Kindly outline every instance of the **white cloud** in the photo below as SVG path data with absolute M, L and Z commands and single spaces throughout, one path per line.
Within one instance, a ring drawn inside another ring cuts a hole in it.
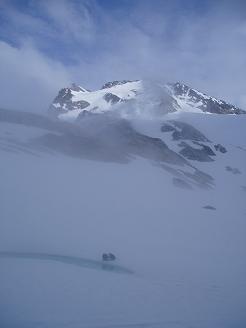
M 41 1 L 40 6 L 41 10 L 45 12 L 49 18 L 60 35 L 60 37 L 63 37 L 67 39 L 71 38 L 78 42 L 89 42 L 93 39 L 94 31 L 94 22 L 89 12 L 88 7 L 85 1 L 75 4 L 71 1 L 61 0 L 58 2 L 54 0 L 47 1 Z
M 50 102 L 60 88 L 67 85 L 70 81 L 69 74 L 62 65 L 46 57 L 29 45 L 25 45 L 18 49 L 4 42 L 0 42 L 0 68 L 1 74 L 0 78 L 1 100 L 1 107 L 38 111 L 45 111 L 47 108 Z

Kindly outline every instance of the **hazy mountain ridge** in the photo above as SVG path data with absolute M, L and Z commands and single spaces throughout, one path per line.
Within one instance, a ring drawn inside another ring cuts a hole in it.
M 207 95 L 182 83 L 172 83 L 162 84 L 150 81 L 136 80 L 132 81 L 125 80 L 121 81 L 114 81 L 105 83 L 100 90 L 93 91 L 89 91 L 81 87 L 74 84 L 69 88 L 65 88 L 61 89 L 50 106 L 49 111 L 50 115 L 65 120 L 76 120 L 80 114 L 85 116 L 85 113 L 103 113 L 111 111 L 121 110 L 127 102 L 131 109 L 127 109 L 127 114 L 136 113 L 142 115 L 142 107 L 147 107 L 151 115 L 160 117 L 169 112 L 183 112 L 181 111 L 219 114 L 245 114 L 245 111 L 226 102 Z
M 233 105 L 222 100 L 219 100 L 214 97 L 206 95 L 206 94 L 199 91 L 193 88 L 191 88 L 184 84 L 178 82 L 173 84 L 168 84 L 168 86 L 172 92 L 172 94 L 179 103 L 180 108 L 187 106 L 193 107 L 199 109 L 203 112 L 218 114 L 245 114 L 245 111 Z
M 173 113 L 226 114 L 244 114 L 244 111 L 223 101 L 216 99 L 180 83 L 170 84 L 162 84 L 150 81 L 133 80 L 135 81 L 124 80 L 122 81 L 114 81 L 105 83 L 98 91 L 89 91 L 73 84 L 71 88 L 65 88 L 61 90 L 48 110 L 51 116 L 63 121 L 73 122 L 91 133 L 98 140 L 103 141 L 107 135 L 107 144 L 121 152 L 127 150 L 125 159 L 134 156 L 141 156 L 153 161 L 161 163 L 162 167 L 178 179 L 183 179 L 178 183 L 190 187 L 187 176 L 200 185 L 212 186 L 213 180 L 211 174 L 197 178 L 196 173 L 188 174 L 183 172 L 175 167 L 170 168 L 165 164 L 180 165 L 183 159 L 193 167 L 199 163 L 213 162 L 228 152 L 226 146 L 203 134 L 195 125 L 184 122 L 178 118 L 170 119 L 167 114 Z M 144 130 L 139 134 L 138 125 L 134 127 L 134 121 L 144 120 Z M 149 131 L 148 127 L 153 119 L 158 121 L 153 131 Z M 205 173 L 207 167 L 203 167 L 200 171 Z
M 210 189 L 216 182 L 216 175 L 207 172 L 208 166 L 199 167 L 199 163 L 216 162 L 226 154 L 226 159 L 231 157 L 230 150 L 228 154 L 227 146 L 219 143 L 216 139 L 212 139 L 191 124 L 184 122 L 178 118 L 166 116 L 165 119 L 151 121 L 138 119 L 129 120 L 110 112 L 80 117 L 73 123 L 65 122 L 61 120 L 51 120 L 50 118 L 32 113 L 4 110 L 0 110 L 0 120 L 1 124 L 7 123 L 7 130 L 1 134 L 0 147 L 3 151 L 14 152 L 23 152 L 38 156 L 44 153 L 62 154 L 70 157 L 105 162 L 109 162 L 126 164 L 140 157 L 162 168 L 172 176 L 176 185 L 191 188 L 196 186 Z M 13 126 L 22 126 L 27 137 L 23 140 L 20 133 Z M 15 130 L 13 137 L 8 130 L 8 126 Z M 34 134 L 28 136 L 28 131 L 34 128 Z M 154 129 L 148 129 L 154 124 Z
M 146 159 L 170 172 L 174 175 L 186 180 L 187 185 L 190 183 L 202 187 L 211 187 L 213 184 L 213 178 L 189 163 L 182 154 L 170 149 L 162 139 L 150 136 L 137 131 L 128 120 L 106 114 L 102 114 L 98 116 L 88 117 L 76 124 L 68 123 L 60 121 L 53 121 L 45 117 L 32 113 L 4 110 L 0 110 L 0 123 L 4 123 L 18 125 L 22 126 L 27 132 L 29 128 L 38 128 L 36 133 L 34 129 L 34 135 L 29 136 L 23 141 L 19 131 L 14 137 L 9 131 L 4 129 L 0 138 L 0 149 L 9 152 L 23 152 L 38 156 L 43 152 L 61 153 L 72 157 L 107 162 L 124 163 L 128 163 L 138 157 Z

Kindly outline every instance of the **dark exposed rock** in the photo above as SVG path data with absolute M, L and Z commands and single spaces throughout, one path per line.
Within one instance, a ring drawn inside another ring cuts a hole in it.
M 202 111 L 207 112 L 218 114 L 246 114 L 246 111 L 243 110 L 224 101 L 208 96 L 207 95 L 189 87 L 186 85 L 178 82 L 173 84 L 168 84 L 171 89 L 172 89 L 175 96 L 181 99 L 185 97 L 186 99 L 188 98 L 191 103 L 195 103 L 193 104 L 198 106 Z
M 60 90 L 56 98 L 55 98 L 53 103 L 65 103 L 70 100 L 71 100 L 72 96 L 71 89 L 69 88 L 64 88 Z
M 182 149 L 179 153 L 183 156 L 190 160 L 194 160 L 206 162 L 213 161 L 213 159 L 209 156 L 214 156 L 216 155 L 213 150 L 209 146 L 203 143 L 210 142 L 208 138 L 198 130 L 191 125 L 180 121 L 171 120 L 162 124 L 161 129 L 162 132 L 172 132 L 172 137 L 174 141 L 183 140 L 187 140 L 192 141 L 194 145 L 200 146 L 200 149 L 196 147 L 192 147 L 191 145 L 184 141 L 178 144 Z
M 104 89 L 113 87 L 113 86 L 125 84 L 129 82 L 136 82 L 139 80 L 124 80 L 120 81 L 116 81 L 108 82 L 103 85 L 101 89 Z
M 190 160 L 194 160 L 204 162 L 210 162 L 214 160 L 210 157 L 212 152 L 212 156 L 215 155 L 211 149 L 211 148 L 203 144 L 201 149 L 194 148 L 185 142 L 181 142 L 179 145 L 180 147 L 184 147 L 180 151 L 179 153 L 186 158 Z
M 210 205 L 203 206 L 204 209 L 212 210 L 216 210 L 216 208 L 215 207 Z
M 71 88 L 65 88 L 61 89 L 51 105 L 50 106 L 48 112 L 50 117 L 56 118 L 59 114 L 62 114 L 72 110 L 84 109 L 90 105 L 91 104 L 86 101 L 82 100 L 78 101 L 72 101 L 72 96 L 73 98 L 72 91 L 82 92 L 80 91 L 85 92 L 86 90 L 80 87 L 75 84 L 72 84 Z
M 226 169 L 227 171 L 232 173 L 233 174 L 241 174 L 241 171 L 237 168 L 233 168 L 230 166 L 226 166 Z
M 113 104 L 117 103 L 121 101 L 121 98 L 111 93 L 106 93 L 103 98 L 108 102 L 112 104 Z
M 220 103 L 217 103 L 216 100 L 212 99 L 208 99 L 210 100 L 204 101 L 204 106 L 203 104 L 200 108 L 204 111 L 217 114 L 246 114 L 246 112 L 243 110 L 225 102 L 226 101 L 220 101 Z
M 211 148 L 207 145 L 197 142 L 193 141 L 193 143 L 197 145 L 202 147 L 204 152 L 208 155 L 211 156 L 216 156 L 216 155 L 212 149 L 213 148 Z
M 179 121 L 171 120 L 166 122 L 162 125 L 161 130 L 163 132 L 173 131 L 173 132 L 172 136 L 174 140 L 189 140 L 196 141 L 209 142 L 209 138 L 208 140 L 205 135 L 201 133 L 198 129 L 194 128 L 192 125 Z
M 69 103 L 71 102 L 66 103 L 66 108 L 69 110 L 83 109 L 89 106 L 90 104 L 86 101 L 82 100 L 80 101 L 73 102 Z
M 201 141 L 205 142 L 209 142 L 209 141 L 204 134 L 203 134 L 198 130 L 191 125 L 190 124 L 178 121 L 172 121 L 172 122 L 177 128 L 175 132 L 173 134 L 173 139 L 175 140 L 179 140 L 181 139 L 186 140 Z
M 70 89 L 73 91 L 79 92 L 83 92 L 90 91 L 79 86 L 74 83 L 73 82 Z
M 88 102 L 83 100 L 79 101 L 72 101 L 72 93 L 70 88 L 64 88 L 59 91 L 58 95 L 54 100 L 52 104 L 49 109 L 49 113 L 55 112 L 55 114 L 59 113 L 60 114 L 65 112 L 69 110 L 83 109 L 89 106 L 90 105 Z
M 80 101 L 73 102 L 73 107 L 74 105 L 75 109 L 83 109 L 89 106 L 90 104 L 89 102 L 82 100 Z
M 220 144 L 216 144 L 215 146 L 214 144 L 214 147 L 216 151 L 220 151 L 222 153 L 226 153 L 227 151 L 225 147 Z
M 186 85 L 178 82 L 173 84 L 170 83 L 169 85 L 173 88 L 175 96 L 176 95 L 181 96 L 186 95 L 190 88 Z
M 161 131 L 164 132 L 170 132 L 175 131 L 175 127 L 172 126 L 172 125 L 165 123 L 161 126 Z

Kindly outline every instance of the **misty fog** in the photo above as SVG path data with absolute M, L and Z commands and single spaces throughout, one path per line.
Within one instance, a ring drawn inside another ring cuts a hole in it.
M 120 1 L 83 0 L 19 1 L 11 0 L 0 2 L 0 277 L 0 327 L 7 328 L 192 328 L 245 328 L 246 276 L 245 249 L 246 141 L 245 46 L 246 26 L 244 1 L 222 2 L 124 0 Z M 181 88 L 189 90 L 177 96 L 168 89 L 168 82 L 184 81 Z M 116 258 L 106 261 L 103 255 L 111 254 Z M 116 92 L 123 85 L 122 94 Z M 235 107 L 218 99 L 231 102 Z

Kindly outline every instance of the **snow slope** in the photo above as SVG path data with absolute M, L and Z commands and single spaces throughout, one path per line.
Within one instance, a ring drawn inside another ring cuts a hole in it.
M 213 162 L 187 161 L 193 166 L 214 177 L 213 188 L 202 189 L 192 184 L 192 189 L 177 187 L 173 182 L 173 175 L 155 161 L 145 157 L 131 155 L 128 161 L 103 161 L 99 159 L 80 158 L 60 151 L 60 148 L 46 148 L 31 141 L 54 132 L 58 137 L 62 132 L 57 127 L 28 125 L 0 121 L 1 145 L 0 149 L 1 159 L 0 165 L 1 177 L 0 192 L 1 196 L 0 251 L 53 254 L 83 258 L 99 263 L 103 251 L 111 251 L 118 256 L 117 264 L 130 270 L 134 274 L 118 274 L 112 271 L 75 266 L 71 263 L 58 262 L 51 259 L 26 258 L 0 257 L 0 322 L 4 328 L 23 327 L 70 327 L 122 327 L 177 328 L 245 327 L 246 276 L 245 249 L 245 219 L 246 153 L 245 116 L 206 115 L 186 113 L 169 113 L 165 120 L 179 120 L 193 125 L 214 143 L 220 143 L 227 148 L 226 154 L 216 153 L 216 158 Z M 173 140 L 169 132 L 161 132 L 162 120 L 141 120 L 134 119 L 132 123 L 135 129 L 146 136 L 161 138 L 173 150 L 180 150 L 177 141 Z M 242 174 L 235 174 L 226 170 L 226 166 L 238 168 Z M 216 210 L 204 209 L 206 205 L 214 206 Z M 119 152 L 123 151 L 123 144 L 118 144 Z M 169 164 L 170 168 L 176 169 L 175 164 Z M 20 143 L 15 144 L 16 138 Z

